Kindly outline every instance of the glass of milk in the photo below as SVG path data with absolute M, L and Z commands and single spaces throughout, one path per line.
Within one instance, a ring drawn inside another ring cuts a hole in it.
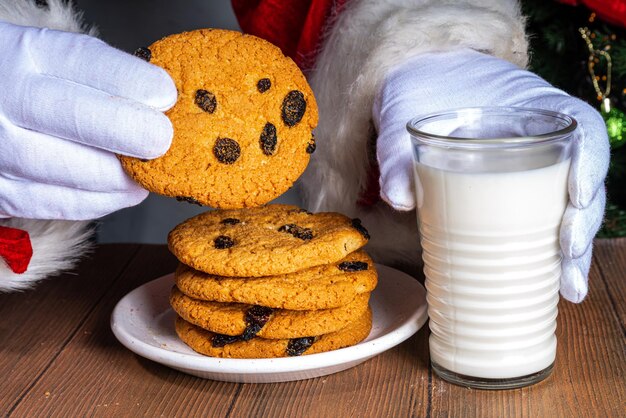
M 418 221 L 420 230 L 431 332 L 429 343 L 432 368 L 439 376 L 448 381 L 470 387 L 488 389 L 507 389 L 530 385 L 548 377 L 553 367 L 556 354 L 556 323 L 561 267 L 559 228 L 568 200 L 567 181 L 571 158 L 572 135 L 577 125 L 573 117 L 545 110 L 518 108 L 491 107 L 458 109 L 413 119 L 407 125 L 413 145 Z

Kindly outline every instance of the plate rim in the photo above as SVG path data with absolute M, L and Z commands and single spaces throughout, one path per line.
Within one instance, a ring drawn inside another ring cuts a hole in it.
M 398 275 L 404 281 L 409 279 L 420 293 L 418 300 L 419 307 L 403 320 L 401 325 L 387 333 L 368 341 L 364 341 L 352 346 L 325 352 L 296 357 L 263 358 L 259 359 L 240 359 L 211 357 L 196 353 L 182 353 L 155 346 L 135 337 L 124 327 L 120 326 L 116 320 L 130 299 L 158 282 L 168 280 L 172 281 L 173 273 L 166 274 L 139 286 L 124 295 L 115 305 L 110 318 L 110 326 L 116 339 L 129 350 L 140 356 L 178 370 L 182 369 L 222 375 L 274 375 L 284 373 L 294 373 L 339 366 L 345 364 L 365 361 L 386 351 L 402 343 L 420 330 L 428 320 L 426 297 L 426 291 L 423 285 L 410 275 L 394 268 L 376 263 L 379 272 L 386 270 Z M 264 371 L 258 371 L 264 367 Z

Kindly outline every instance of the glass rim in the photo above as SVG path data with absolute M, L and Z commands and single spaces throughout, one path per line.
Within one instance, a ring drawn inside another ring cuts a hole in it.
M 412 137 L 418 137 L 421 142 L 430 145 L 452 148 L 515 148 L 542 145 L 560 140 L 573 132 L 577 127 L 577 121 L 571 116 L 558 112 L 537 108 L 489 106 L 485 107 L 468 107 L 445 110 L 415 117 L 407 122 L 406 127 Z M 489 115 L 518 115 L 522 114 L 544 116 L 565 122 L 564 127 L 556 130 L 536 135 L 490 138 L 480 139 L 468 137 L 458 137 L 441 135 L 430 133 L 420 130 L 419 126 L 427 122 L 445 119 L 451 119 L 463 114 L 470 115 L 474 114 Z

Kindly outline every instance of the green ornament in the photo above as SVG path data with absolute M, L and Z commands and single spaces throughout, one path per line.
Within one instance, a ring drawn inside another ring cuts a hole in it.
M 601 113 L 606 125 L 611 147 L 614 150 L 622 146 L 626 143 L 626 116 L 623 111 L 614 107 L 604 106 L 601 106 Z M 606 107 L 610 107 L 607 113 Z

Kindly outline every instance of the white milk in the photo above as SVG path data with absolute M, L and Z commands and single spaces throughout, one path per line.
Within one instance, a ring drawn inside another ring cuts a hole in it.
M 570 159 L 552 166 L 524 171 L 497 173 L 458 173 L 416 164 L 418 205 L 431 330 L 430 345 L 431 360 L 452 372 L 482 378 L 514 378 L 538 372 L 554 363 L 556 352 L 556 323 L 561 257 L 558 239 L 559 227 L 568 199 L 566 186 Z

